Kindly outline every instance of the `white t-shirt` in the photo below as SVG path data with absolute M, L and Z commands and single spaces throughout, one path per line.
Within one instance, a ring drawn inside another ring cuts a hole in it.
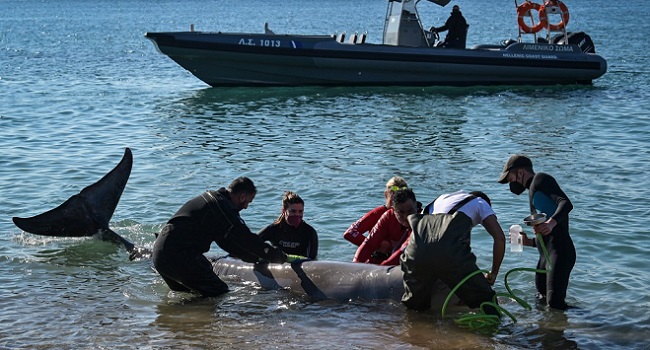
M 480 224 L 490 215 L 495 215 L 495 213 L 487 202 L 481 198 L 477 197 L 463 205 L 458 211 L 463 213 L 469 217 L 472 221 L 473 226 Z M 428 214 L 448 213 L 454 206 L 470 195 L 471 194 L 461 191 L 452 193 L 441 195 L 435 201 Z

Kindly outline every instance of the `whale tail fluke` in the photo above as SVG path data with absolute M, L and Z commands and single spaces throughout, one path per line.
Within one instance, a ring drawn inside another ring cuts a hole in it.
M 82 189 L 80 193 L 74 195 L 59 206 L 42 214 L 27 218 L 13 217 L 12 219 L 15 225 L 24 231 L 38 235 L 68 237 L 80 237 L 98 235 L 100 239 L 123 244 L 130 254 L 138 250 L 131 242 L 111 230 L 108 226 L 131 173 L 133 158 L 131 150 L 127 147 L 119 164 L 97 182 Z
M 13 217 L 12 219 L 15 225 L 24 231 L 38 235 L 68 237 L 74 237 L 91 236 L 103 228 L 107 228 L 107 225 L 103 225 L 96 221 L 93 217 L 89 216 L 83 198 L 78 193 L 70 198 L 58 207 L 46 212 L 29 218 Z

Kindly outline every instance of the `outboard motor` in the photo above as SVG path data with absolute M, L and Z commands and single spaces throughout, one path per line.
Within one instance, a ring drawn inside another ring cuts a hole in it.
M 552 42 L 556 44 L 574 44 L 580 47 L 583 53 L 595 53 L 595 46 L 590 36 L 583 32 L 569 32 L 566 36 L 563 34 L 559 34 L 553 37 Z

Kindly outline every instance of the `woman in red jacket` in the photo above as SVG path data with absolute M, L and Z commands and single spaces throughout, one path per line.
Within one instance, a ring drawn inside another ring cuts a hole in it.
M 418 203 L 412 190 L 408 188 L 396 191 L 392 197 L 392 207 L 384 213 L 365 240 L 359 247 L 356 253 L 353 261 L 356 262 L 380 264 L 385 265 L 389 264 L 386 260 L 392 253 L 396 252 L 409 237 L 411 230 L 407 217 L 418 212 Z M 380 255 L 375 252 L 382 247 L 382 243 L 389 245 L 383 255 Z M 398 265 L 398 259 L 394 259 L 390 264 L 394 265 Z
M 384 204 L 373 209 L 352 224 L 350 226 L 343 235 L 344 238 L 357 246 L 360 246 L 366 238 L 363 233 L 368 232 L 375 226 L 385 212 L 386 213 L 390 208 L 392 197 L 397 190 L 409 188 L 406 182 L 402 177 L 396 176 L 390 179 L 386 184 L 384 192 L 385 203 Z M 390 246 L 389 242 L 383 242 L 377 250 L 377 254 L 384 256 L 390 254 Z

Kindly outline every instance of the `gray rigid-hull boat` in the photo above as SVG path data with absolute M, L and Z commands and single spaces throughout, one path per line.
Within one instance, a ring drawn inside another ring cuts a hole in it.
M 265 25 L 264 33 L 233 33 L 189 31 L 185 32 L 147 32 L 146 37 L 155 42 L 158 49 L 204 82 L 212 86 L 301 86 L 312 85 L 335 86 L 419 86 L 524 85 L 589 84 L 606 72 L 607 62 L 596 53 L 590 37 L 582 32 L 567 32 L 568 9 L 560 2 L 567 15 L 559 25 L 550 25 L 546 16 L 532 31 L 524 21 L 523 17 L 533 17 L 535 10 L 539 11 L 539 18 L 550 9 L 528 6 L 529 2 L 517 6 L 520 23 L 520 34 L 518 40 L 511 40 L 500 45 L 478 45 L 469 49 L 440 47 L 436 33 L 423 29 L 416 7 L 419 0 L 389 0 L 382 44 L 366 43 L 365 34 L 351 36 L 350 40 L 345 40 L 344 35 L 301 35 L 275 34 Z M 443 7 L 451 0 L 427 0 Z M 534 36 L 533 42 L 523 42 L 522 34 Z M 547 30 L 546 39 L 536 34 L 543 29 Z

